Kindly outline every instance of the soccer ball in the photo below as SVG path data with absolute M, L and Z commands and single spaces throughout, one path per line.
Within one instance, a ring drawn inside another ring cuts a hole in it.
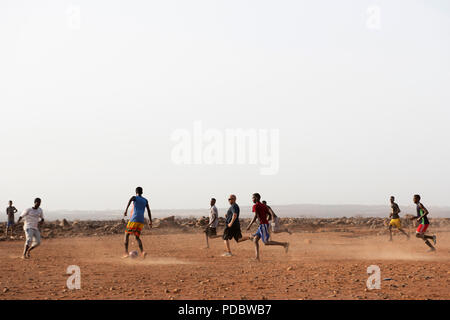
M 130 258 L 134 258 L 133 259 L 138 257 L 138 252 L 136 251 L 130 251 L 129 254 Z

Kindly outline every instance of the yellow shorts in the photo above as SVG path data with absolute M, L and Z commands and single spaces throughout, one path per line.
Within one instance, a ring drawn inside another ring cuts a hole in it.
M 392 226 L 396 227 L 397 228 L 401 228 L 401 223 L 400 219 L 391 219 L 389 225 Z
M 145 224 L 137 222 L 133 222 L 129 221 L 127 224 L 126 228 L 125 233 L 132 234 L 137 235 L 135 236 L 140 236 L 140 234 Z

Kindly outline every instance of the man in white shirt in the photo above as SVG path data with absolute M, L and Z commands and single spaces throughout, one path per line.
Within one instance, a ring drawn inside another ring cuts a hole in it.
M 30 258 L 30 251 L 34 249 L 39 246 L 41 241 L 39 227 L 44 221 L 43 212 L 41 208 L 40 209 L 41 199 L 37 197 L 34 201 L 34 206 L 26 210 L 21 214 L 17 223 L 20 223 L 23 218 L 24 222 L 24 229 L 26 236 L 26 241 L 22 259 L 26 259 Z
M 217 232 L 216 228 L 217 228 L 219 222 L 218 211 L 215 205 L 216 201 L 216 198 L 212 198 L 210 202 L 210 206 L 209 222 L 205 229 L 206 239 L 206 248 L 209 248 L 209 245 L 208 238 L 217 238 Z

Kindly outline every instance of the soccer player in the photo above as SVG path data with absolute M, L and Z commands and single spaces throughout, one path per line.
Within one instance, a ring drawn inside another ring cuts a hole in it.
M 208 238 L 215 238 L 219 237 L 217 234 L 216 228 L 217 228 L 219 222 L 218 211 L 215 205 L 217 199 L 213 198 L 212 198 L 210 202 L 210 207 L 209 222 L 205 229 L 206 241 L 206 248 L 209 248 L 209 243 Z
M 15 221 L 14 216 L 14 214 L 18 211 L 13 205 L 13 203 L 10 199 L 9 204 L 9 205 L 6 209 L 6 213 L 8 218 L 7 223 L 5 236 L 7 239 L 8 235 L 8 231 L 10 228 L 11 232 L 11 238 L 13 235 L 13 229 Z
M 22 259 L 26 259 L 30 258 L 30 252 L 41 244 L 41 240 L 39 228 L 44 222 L 43 212 L 40 207 L 41 203 L 41 199 L 37 197 L 34 201 L 34 206 L 31 208 L 25 210 L 19 217 L 17 223 L 20 223 L 23 218 L 24 222 L 24 229 L 26 236 L 26 240 L 23 254 Z
M 429 252 L 433 252 L 436 250 L 433 245 L 429 242 L 430 238 L 434 242 L 432 243 L 436 244 L 436 237 L 434 234 L 433 236 L 425 235 L 425 233 L 429 226 L 429 222 L 428 218 L 429 212 L 420 201 L 421 199 L 420 195 L 416 194 L 413 198 L 414 203 L 416 204 L 417 216 L 411 218 L 411 220 L 415 219 L 420 223 L 416 231 L 416 237 L 424 240 L 425 244 L 430 247 Z
M 390 217 L 391 219 L 389 224 L 390 240 L 388 241 L 393 241 L 392 234 L 392 227 L 395 227 L 401 232 L 409 239 L 410 238 L 409 234 L 404 231 L 401 227 L 401 221 L 399 215 L 401 211 L 397 203 L 395 203 L 395 197 L 391 195 L 390 199 L 392 212 L 391 211 Z
M 279 233 L 286 232 L 290 234 L 292 234 L 291 231 L 289 231 L 287 227 L 285 227 L 281 228 L 280 224 L 280 220 L 279 218 L 274 212 L 270 206 L 268 206 L 266 201 L 262 201 L 263 204 L 268 208 L 270 215 L 269 221 L 271 221 L 271 225 L 272 233 Z
M 128 250 L 129 238 L 130 234 L 134 234 L 139 246 L 141 253 L 142 258 L 145 258 L 147 254 L 143 248 L 142 242 L 140 238 L 141 232 L 144 226 L 145 219 L 144 218 L 145 209 L 147 209 L 149 221 L 148 225 L 152 229 L 152 224 L 151 211 L 149 205 L 148 200 L 142 196 L 143 192 L 143 188 L 137 186 L 136 191 L 136 196 L 132 196 L 129 201 L 123 216 L 127 216 L 127 211 L 132 202 L 133 206 L 131 213 L 130 219 L 126 226 L 124 243 L 125 247 L 125 253 L 123 259 L 129 256 Z
M 256 255 L 255 259 L 259 262 L 259 240 L 261 239 L 265 245 L 274 245 L 283 246 L 287 254 L 290 243 L 284 242 L 271 241 L 269 231 L 269 225 L 267 217 L 271 215 L 266 205 L 260 202 L 261 197 L 259 193 L 254 193 L 252 198 L 254 205 L 252 210 L 255 214 L 252 220 L 246 229 L 249 230 L 253 223 L 258 219 L 259 225 L 257 232 L 253 236 L 253 241 L 255 245 L 255 249 Z
M 252 239 L 249 237 L 243 237 L 241 232 L 239 218 L 240 209 L 236 201 L 236 197 L 233 193 L 232 195 L 230 195 L 228 200 L 230 204 L 230 207 L 227 212 L 226 217 L 226 226 L 224 230 L 223 236 L 224 244 L 225 242 L 226 251 L 222 256 L 232 256 L 229 240 L 234 238 L 237 243 Z

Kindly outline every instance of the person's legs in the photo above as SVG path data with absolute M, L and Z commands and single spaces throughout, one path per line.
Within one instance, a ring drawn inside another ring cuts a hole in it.
M 434 241 L 434 237 L 433 236 L 429 236 L 425 235 L 422 233 L 416 233 L 416 237 L 421 239 L 424 240 L 425 244 L 429 247 L 431 251 L 435 251 L 436 250 L 433 246 L 428 240 L 429 239 L 433 239 Z
M 406 232 L 401 228 L 397 229 L 402 233 L 409 239 L 410 237 L 408 233 Z
M 224 240 L 226 251 L 227 253 L 231 254 L 230 244 L 228 239 L 227 239 L 225 240 Z
M 129 237 L 130 235 L 127 231 L 125 234 L 124 241 L 125 251 L 125 255 L 128 256 L 128 251 L 129 241 Z
M 139 248 L 142 254 L 143 251 L 144 253 L 143 246 L 143 245 L 139 235 L 135 235 L 135 238 L 138 244 Z
M 255 258 L 258 262 L 260 260 L 259 255 L 259 241 L 260 237 L 259 236 L 255 236 L 254 235 L 253 240 L 255 247 L 255 254 L 256 254 Z
M 145 258 L 147 255 L 148 254 L 144 251 L 142 242 L 140 238 L 140 234 L 135 234 L 136 241 L 138 242 L 139 250 L 140 248 L 142 258 L 146 259 Z
M 392 225 L 389 225 L 388 230 L 389 228 L 390 237 L 389 241 L 393 241 L 392 232 Z
M 209 245 L 208 234 L 209 233 L 205 232 L 206 244 L 206 248 L 209 248 Z
M 26 237 L 25 246 L 24 244 L 23 258 L 28 258 L 28 251 L 31 245 L 33 237 L 31 229 L 26 229 L 25 231 Z
M 236 242 L 240 243 L 241 242 L 254 239 L 252 236 L 244 236 L 246 237 L 242 237 L 236 240 Z
M 33 234 L 32 238 L 33 240 L 32 244 L 29 248 L 27 252 L 27 257 L 29 258 L 31 257 L 30 254 L 31 251 L 40 245 L 41 241 L 40 233 L 39 230 L 32 229 L 32 234 Z

